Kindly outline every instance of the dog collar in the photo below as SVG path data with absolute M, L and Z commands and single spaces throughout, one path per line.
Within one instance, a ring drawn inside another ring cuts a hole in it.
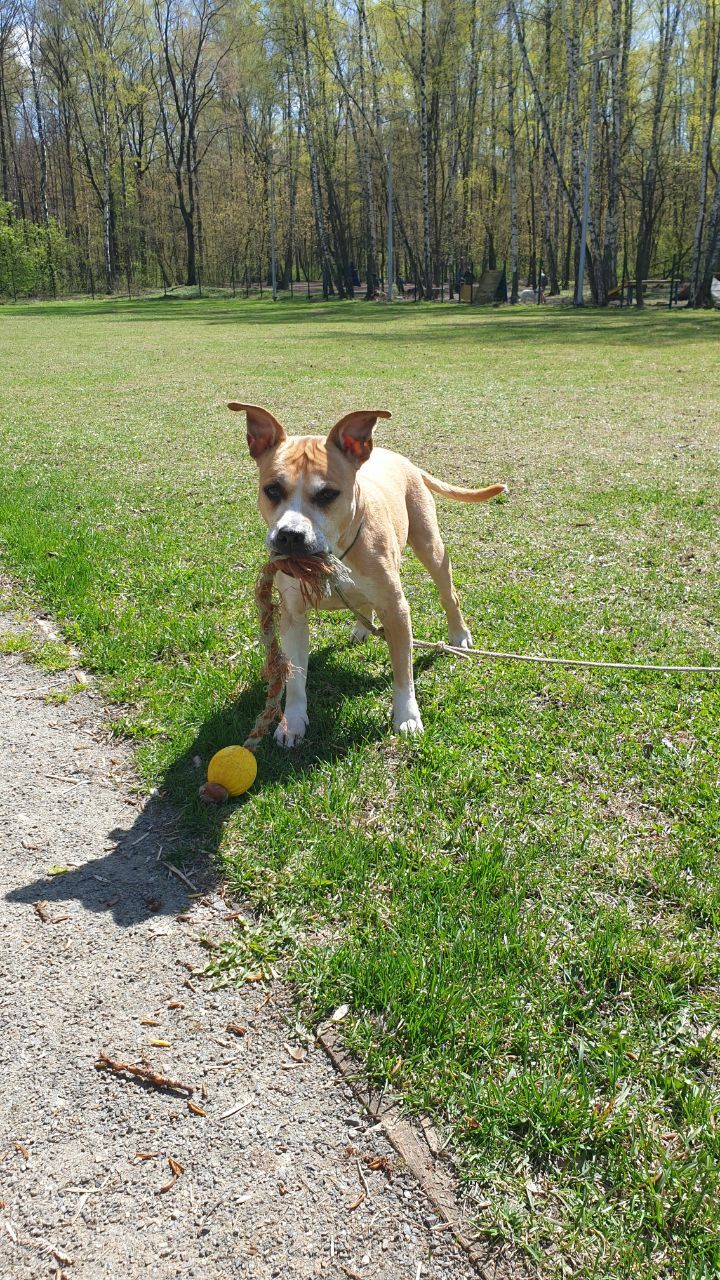
M 361 520 L 355 535 L 350 544 L 342 554 L 338 558 L 341 562 L 347 556 L 354 546 L 358 539 L 364 525 L 364 515 Z

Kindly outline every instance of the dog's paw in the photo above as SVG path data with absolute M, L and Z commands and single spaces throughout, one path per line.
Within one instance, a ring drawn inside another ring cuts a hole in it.
M 449 643 L 452 647 L 466 649 L 472 648 L 473 642 L 471 633 L 466 628 L 449 635 Z
M 292 714 L 283 717 L 274 733 L 274 740 L 280 746 L 286 749 L 291 749 L 297 745 L 304 739 L 308 723 L 307 717 L 301 714 Z
M 353 628 L 350 635 L 350 644 L 357 645 L 364 643 L 372 633 L 364 626 L 361 623 L 357 622 Z
M 421 735 L 424 731 L 424 727 L 419 714 L 410 717 L 395 726 L 397 731 L 404 736 L 416 736 Z
M 395 731 L 404 736 L 413 736 L 422 734 L 424 730 L 418 706 L 415 697 L 399 699 L 399 706 L 396 702 L 393 713 L 393 724 Z

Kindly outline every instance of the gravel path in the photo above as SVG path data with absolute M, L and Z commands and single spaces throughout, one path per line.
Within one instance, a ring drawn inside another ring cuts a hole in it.
M 437 1220 L 379 1131 L 366 1120 L 320 1050 L 311 1048 L 296 1062 L 280 990 L 264 1001 L 262 987 L 214 990 L 198 972 L 208 957 L 196 938 L 225 932 L 228 904 L 211 889 L 200 901 L 157 861 L 172 846 L 173 816 L 133 794 L 131 755 L 103 732 L 103 705 L 93 690 L 75 692 L 60 706 L 45 701 L 50 690 L 78 687 L 73 673 L 49 676 L 17 655 L 0 658 L 0 1073 L 0 1278 L 62 1276 L 75 1280 L 193 1277 L 203 1280 L 251 1277 L 468 1278 L 477 1274 Z M 155 1069 L 196 1087 L 191 1099 L 205 1114 L 193 1114 L 185 1097 L 95 1068 L 101 1050 L 134 1064 L 146 1056 Z M 392 1161 L 393 1176 L 368 1166 L 374 1156 Z M 247 1029 L 241 1036 L 226 1030 L 231 1022 Z M 5 615 L 0 632 L 16 625 Z

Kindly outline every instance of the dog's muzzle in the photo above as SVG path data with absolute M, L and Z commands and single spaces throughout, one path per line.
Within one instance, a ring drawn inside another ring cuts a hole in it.
M 286 527 L 274 530 L 269 539 L 269 548 L 274 556 L 281 557 L 303 556 L 317 554 L 319 549 L 314 538 L 309 537 L 304 530 Z

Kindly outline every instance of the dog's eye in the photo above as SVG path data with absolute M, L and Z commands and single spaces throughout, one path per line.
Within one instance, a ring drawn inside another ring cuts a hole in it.
M 284 492 L 281 486 L 275 482 L 264 486 L 264 492 L 269 501 L 275 504 L 279 503 L 284 498 Z
M 328 507 L 339 495 L 339 491 L 328 486 L 325 486 L 316 493 L 313 498 L 314 503 L 321 507 Z

